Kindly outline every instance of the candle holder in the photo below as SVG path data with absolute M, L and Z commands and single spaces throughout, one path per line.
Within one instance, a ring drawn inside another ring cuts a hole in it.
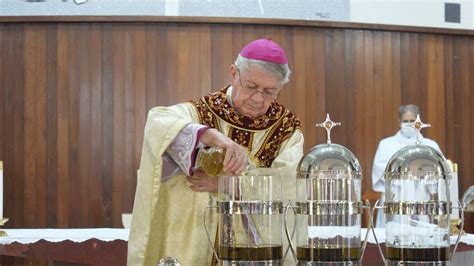
M 0 216 L 3 216 L 3 161 L 0 161 L 0 208 L 1 208 L 0 212 Z M 6 218 L 0 218 L 0 226 L 4 226 L 4 224 L 10 219 Z M 1 230 L 0 231 L 0 237 L 7 236 L 7 234 L 5 231 Z
M 0 221 L 0 226 L 4 226 L 5 224 L 9 219 L 10 218 L 1 218 Z M 0 230 L 0 237 L 8 236 L 7 235 L 7 234 L 4 230 Z

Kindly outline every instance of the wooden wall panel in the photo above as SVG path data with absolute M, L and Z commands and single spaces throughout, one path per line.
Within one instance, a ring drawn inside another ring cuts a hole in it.
M 55 161 L 57 170 L 51 169 L 50 174 L 56 177 L 57 185 L 51 184 L 53 191 L 55 186 L 57 193 L 57 198 L 51 199 L 56 207 L 56 227 L 67 227 L 69 220 L 67 216 L 68 210 L 69 195 L 67 182 L 69 174 L 68 153 L 69 155 L 68 134 L 68 105 L 69 107 L 68 87 L 70 82 L 68 78 L 69 67 L 68 49 L 68 35 L 65 25 L 58 25 L 57 32 L 57 51 L 52 51 L 51 54 L 56 54 L 57 58 L 56 74 L 55 101 L 50 103 L 51 107 L 56 102 L 56 129 L 51 128 L 52 134 L 56 136 L 56 141 L 52 143 L 50 156 L 58 155 L 50 160 Z
M 103 68 L 102 59 L 103 55 L 102 42 L 102 29 L 98 24 L 91 25 L 90 40 L 94 49 L 88 53 L 90 65 L 89 71 L 91 80 L 90 85 L 91 86 L 90 93 L 91 98 L 90 109 L 91 107 L 90 136 L 91 140 L 90 147 L 90 155 L 88 159 L 90 163 L 89 176 L 86 177 L 89 183 L 89 188 L 88 193 L 90 200 L 90 205 L 87 224 L 100 224 L 104 222 L 103 211 L 103 183 L 100 177 L 102 172 L 104 159 L 103 156 L 105 152 L 102 147 L 103 136 L 102 132 L 103 124 L 102 112 L 104 105 L 104 96 L 102 84 L 102 73 Z M 137 117 L 136 121 L 143 121 Z
M 472 36 L 362 29 L 301 26 L 168 22 L 71 22 L 52 22 L 48 23 L 0 23 L 0 158 L 5 164 L 5 216 L 11 218 L 8 227 L 121 227 L 121 213 L 132 211 L 146 112 L 155 105 L 167 105 L 196 98 L 210 91 L 217 90 L 229 83 L 229 67 L 244 44 L 258 37 L 270 37 L 286 48 L 293 73 L 290 83 L 281 94 L 280 101 L 297 113 L 303 122 L 307 149 L 326 140 L 324 131 L 313 126 L 329 112 L 334 120 L 342 122 L 343 126 L 335 129 L 332 141 L 347 146 L 359 158 L 364 170 L 364 192 L 370 192 L 372 160 L 379 140 L 394 134 L 399 127 L 397 115 L 399 104 L 414 103 L 421 107 L 423 119 L 433 126 L 423 134 L 437 141 L 447 157 L 460 164 L 460 192 L 474 183 L 472 145 L 474 126 L 473 85 L 474 40 Z

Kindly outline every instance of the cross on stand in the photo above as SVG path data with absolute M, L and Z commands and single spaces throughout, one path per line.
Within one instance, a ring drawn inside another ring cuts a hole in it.
M 332 128 L 336 126 L 340 126 L 342 124 L 339 122 L 333 122 L 330 118 L 329 113 L 327 113 L 326 119 L 324 122 L 316 124 L 316 127 L 321 127 L 326 129 L 327 133 L 327 144 L 331 144 L 331 132 Z
M 427 127 L 431 127 L 431 124 L 426 124 L 421 121 L 419 114 L 418 114 L 415 121 L 410 125 L 416 130 L 417 134 L 416 135 L 416 145 L 418 145 L 421 143 L 420 138 L 421 134 L 421 130 Z

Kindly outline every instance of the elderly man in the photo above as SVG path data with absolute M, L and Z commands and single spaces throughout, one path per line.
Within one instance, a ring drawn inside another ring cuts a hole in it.
M 296 167 L 302 155 L 303 139 L 299 121 L 294 114 L 281 105 L 276 100 L 284 84 L 289 81 L 290 72 L 286 55 L 283 49 L 271 40 L 259 39 L 250 43 L 241 50 L 234 64 L 230 65 L 231 85 L 197 100 L 168 107 L 156 107 L 149 112 L 146 127 L 133 212 L 132 224 L 128 248 L 128 265 L 155 265 L 160 258 L 167 256 L 175 257 L 184 265 L 210 265 L 212 261 L 212 251 L 203 227 L 204 211 L 208 202 L 217 190 L 217 178 L 198 171 L 193 171 L 193 165 L 198 147 L 220 147 L 226 150 L 224 161 L 224 173 L 239 175 L 247 163 L 254 168 L 272 168 L 283 175 L 284 198 L 294 197 L 295 190 L 294 179 Z M 215 239 L 217 225 L 214 217 L 208 217 L 207 222 L 210 228 L 211 239 Z
M 380 141 L 373 161 L 372 178 L 372 185 L 374 190 L 382 193 L 379 205 L 383 203 L 385 188 L 384 172 L 388 162 L 395 153 L 402 148 L 409 145 L 415 145 L 417 136 L 416 130 L 411 126 L 414 121 L 415 123 L 416 117 L 421 113 L 417 105 L 409 104 L 400 107 L 399 112 L 400 130 L 394 135 Z M 420 144 L 429 146 L 441 152 L 437 143 L 432 140 L 425 138 L 419 133 Z M 384 219 L 382 211 L 378 211 L 377 216 L 376 227 L 384 227 Z

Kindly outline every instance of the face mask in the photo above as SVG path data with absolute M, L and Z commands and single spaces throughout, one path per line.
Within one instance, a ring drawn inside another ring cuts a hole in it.
M 400 128 L 401 128 L 401 132 L 405 137 L 410 138 L 414 138 L 416 135 L 417 134 L 415 129 L 412 127 L 411 123 L 407 122 L 408 123 L 401 123 Z

